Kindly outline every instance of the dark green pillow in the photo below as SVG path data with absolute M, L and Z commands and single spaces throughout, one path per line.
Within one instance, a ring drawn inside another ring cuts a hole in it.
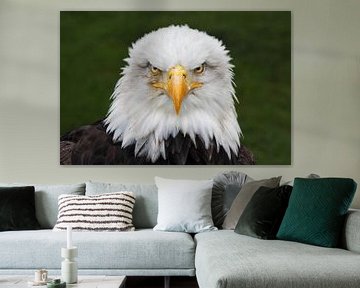
M 339 243 L 340 238 L 345 215 L 349 208 L 355 193 L 357 184 L 352 179 L 344 178 L 323 178 L 313 179 L 295 178 L 293 190 L 289 202 L 289 204 L 277 235 L 277 239 L 295 241 L 325 247 L 337 247 Z
M 35 211 L 35 190 L 33 186 L 27 186 L 25 187 L 0 187 L 0 231 L 21 230 L 28 230 L 39 229 L 40 226 L 36 218 Z
M 275 239 L 278 230 L 286 210 L 292 189 L 293 186 L 285 185 L 278 188 L 260 187 L 255 193 L 247 205 L 238 222 L 235 229 L 236 233 L 262 239 Z

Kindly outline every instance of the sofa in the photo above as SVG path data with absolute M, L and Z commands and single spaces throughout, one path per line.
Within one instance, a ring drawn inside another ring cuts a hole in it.
M 0 275 L 19 274 L 31 274 L 35 269 L 45 268 L 49 270 L 49 275 L 59 275 L 61 262 L 60 249 L 66 246 L 66 232 L 58 232 L 51 229 L 56 222 L 57 212 L 57 197 L 62 194 L 93 195 L 106 192 L 131 191 L 137 196 L 133 214 L 133 223 L 137 230 L 129 232 L 73 232 L 73 242 L 78 248 L 77 260 L 80 274 L 91 274 L 141 276 L 166 276 L 165 286 L 169 286 L 168 276 L 196 276 L 200 288 L 263 287 L 360 287 L 360 210 L 352 210 L 348 212 L 344 226 L 342 248 L 327 248 L 287 241 L 275 240 L 263 240 L 237 234 L 230 230 L 222 230 L 199 233 L 195 235 L 181 232 L 152 231 L 157 222 L 157 189 L 156 185 L 103 183 L 87 182 L 86 184 L 68 185 L 35 185 L 35 193 L 36 215 L 41 226 L 41 230 L 11 231 L 0 232 Z M 2 186 L 15 184 L 0 184 Z

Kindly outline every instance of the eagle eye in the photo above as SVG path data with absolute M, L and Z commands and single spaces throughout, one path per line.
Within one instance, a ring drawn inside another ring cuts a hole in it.
M 194 71 L 193 69 L 194 73 L 198 74 L 202 74 L 205 70 L 205 65 L 204 63 L 194 69 Z
M 150 70 L 153 76 L 154 75 L 159 75 L 161 72 L 162 71 L 158 68 L 150 64 L 149 65 Z

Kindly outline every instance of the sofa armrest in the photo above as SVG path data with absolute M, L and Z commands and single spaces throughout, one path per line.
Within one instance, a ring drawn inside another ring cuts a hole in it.
M 347 250 L 360 253 L 360 210 L 349 210 L 345 220 L 343 234 L 343 248 L 347 249 Z

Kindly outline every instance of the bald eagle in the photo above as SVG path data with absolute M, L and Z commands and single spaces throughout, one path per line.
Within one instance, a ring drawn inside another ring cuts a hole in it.
M 60 164 L 66 164 L 204 164 L 254 164 L 254 158 L 251 152 L 240 143 L 241 132 L 234 104 L 236 98 L 232 80 L 233 76 L 229 53 L 221 41 L 201 31 L 184 26 L 176 26 L 172 25 L 149 33 L 136 41 L 129 50 L 129 57 L 125 59 L 126 65 L 122 70 L 121 77 L 118 81 L 111 97 L 112 103 L 105 118 L 90 125 L 82 126 L 63 135 L 60 139 Z

